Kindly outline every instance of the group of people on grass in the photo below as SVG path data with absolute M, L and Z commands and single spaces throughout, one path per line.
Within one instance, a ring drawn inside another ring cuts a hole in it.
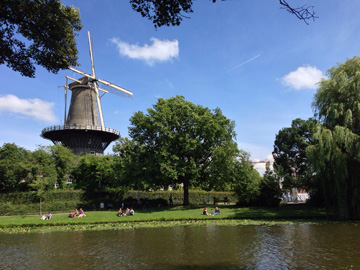
M 117 215 L 118 217 L 123 216 L 127 216 L 134 215 L 135 212 L 134 212 L 133 208 L 126 208 L 125 212 L 124 210 L 123 212 L 122 208 L 119 208 Z
M 70 212 L 69 217 L 69 218 L 73 218 L 78 217 L 76 218 L 81 218 L 86 216 L 82 208 L 79 209 L 81 210 L 77 210 L 77 209 L 76 207 L 74 212 Z
M 43 213 L 40 219 L 43 220 L 49 220 L 53 218 L 51 213 L 49 211 L 47 215 L 46 215 Z
M 119 217 L 122 216 L 130 216 L 135 214 L 133 208 L 126 208 L 125 212 L 121 207 L 120 207 L 117 213 L 118 218 Z M 78 217 L 76 218 L 81 218 L 86 216 L 82 208 L 81 207 L 79 211 L 76 207 L 74 211 L 69 213 L 69 218 L 73 218 Z M 220 211 L 218 207 L 216 207 L 214 213 L 210 213 L 207 211 L 207 207 L 204 207 L 203 211 L 203 215 L 209 215 L 214 216 L 220 214 Z M 50 212 L 46 215 L 43 213 L 41 217 L 41 220 L 48 220 L 53 218 L 51 213 Z
M 210 213 L 207 211 L 207 207 L 204 207 L 203 211 L 203 215 L 212 215 L 212 216 L 220 214 L 220 211 L 218 207 L 215 208 L 215 212 L 214 213 Z

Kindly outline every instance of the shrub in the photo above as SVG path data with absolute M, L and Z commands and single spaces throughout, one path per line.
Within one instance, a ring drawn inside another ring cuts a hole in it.
M 47 198 L 42 200 L 42 212 L 65 212 L 81 207 L 85 210 L 99 210 L 101 202 L 105 204 L 105 208 L 109 202 L 116 208 L 121 206 L 121 202 L 124 202 L 127 207 L 137 207 L 138 191 L 132 190 L 125 192 L 121 189 L 111 189 L 95 194 L 91 198 L 85 196 L 85 192 L 80 190 L 57 190 L 51 193 Z M 0 215 L 11 215 L 34 214 L 39 213 L 39 199 L 31 192 L 18 192 L 14 193 L 0 194 Z M 174 191 L 141 191 L 138 193 L 144 207 L 155 207 L 168 205 L 170 193 L 172 195 L 174 204 L 183 204 L 183 192 L 179 190 Z M 221 203 L 226 196 L 232 202 L 236 202 L 237 199 L 234 193 L 229 192 L 197 191 L 189 190 L 189 200 L 193 204 L 213 203 L 213 198 L 217 197 Z

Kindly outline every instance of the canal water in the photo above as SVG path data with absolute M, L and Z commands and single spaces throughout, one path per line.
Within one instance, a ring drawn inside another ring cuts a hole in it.
M 180 226 L 168 228 L 125 229 L 117 230 L 38 233 L 18 234 L 0 234 L 0 269 L 155 269 L 168 269 L 172 270 L 183 269 L 299 269 L 360 269 L 360 223 L 303 224 L 272 225 L 270 226 L 225 226 L 215 225 L 193 226 Z

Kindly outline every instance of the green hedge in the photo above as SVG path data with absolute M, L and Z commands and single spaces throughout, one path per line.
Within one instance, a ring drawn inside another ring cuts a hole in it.
M 34 192 L 18 192 L 12 193 L 0 194 L 0 215 L 11 215 L 34 214 L 38 214 L 40 211 L 40 201 Z M 75 207 L 79 207 L 85 204 L 83 197 L 84 192 L 80 190 L 59 190 L 48 194 L 46 198 L 42 199 L 41 210 L 43 212 L 59 212 L 68 211 L 75 208 Z
M 237 203 L 237 198 L 235 193 L 231 192 L 216 192 L 210 191 L 210 192 L 194 190 L 195 191 L 189 190 L 189 200 L 191 204 L 203 204 L 205 200 L 206 205 L 207 203 L 213 204 L 213 198 L 216 197 L 221 201 L 226 197 L 233 203 Z M 153 191 L 149 192 L 141 191 L 139 193 L 139 197 L 142 199 L 146 199 L 150 200 L 157 199 L 164 199 L 168 201 L 170 194 L 172 194 L 174 204 L 183 204 L 183 191 L 178 190 L 176 191 Z M 134 190 L 130 190 L 124 194 L 124 198 L 132 197 L 132 198 L 138 199 L 138 192 Z
M 16 192 L 12 193 L 0 193 L 0 203 L 9 202 L 13 204 L 26 204 L 35 203 L 39 200 L 36 196 L 35 192 Z M 85 193 L 81 190 L 59 190 L 49 193 L 47 196 L 44 200 L 47 201 L 71 201 L 82 200 L 83 194 Z
M 84 191 L 78 190 L 57 190 L 48 195 L 46 198 L 42 200 L 42 212 L 66 212 L 72 210 L 76 207 L 81 207 L 85 210 L 98 210 L 102 201 L 106 207 L 109 202 L 113 204 L 114 208 L 120 206 L 122 200 L 129 198 L 138 199 L 138 191 L 132 190 L 122 193 L 111 192 L 108 194 L 103 194 L 100 196 L 96 196 L 92 199 L 86 198 Z M 33 192 L 18 192 L 14 193 L 0 194 L 0 215 L 11 215 L 34 214 L 38 214 L 40 210 L 39 200 Z M 189 190 L 189 199 L 191 204 L 213 203 L 213 198 L 216 197 L 221 201 L 226 197 L 233 203 L 237 202 L 236 194 L 229 192 L 217 192 L 195 191 Z M 170 194 L 172 194 L 174 204 L 182 205 L 183 201 L 183 191 L 150 191 L 152 192 L 139 191 L 139 197 L 144 200 L 164 199 L 168 202 Z
M 3 203 L 10 202 L 8 203 L 17 204 L 28 204 L 33 202 L 35 198 L 35 193 L 31 192 L 15 192 L 13 193 L 1 193 L 0 196 L 0 202 Z

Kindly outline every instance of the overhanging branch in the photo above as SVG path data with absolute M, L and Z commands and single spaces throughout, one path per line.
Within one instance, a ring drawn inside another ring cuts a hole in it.
M 297 8 L 294 8 L 289 5 L 286 0 L 279 0 L 279 2 L 283 9 L 287 10 L 290 13 L 294 15 L 300 20 L 304 21 L 308 26 L 309 23 L 307 22 L 311 19 L 314 20 L 319 17 L 315 16 L 314 6 L 309 6 L 305 5 Z

